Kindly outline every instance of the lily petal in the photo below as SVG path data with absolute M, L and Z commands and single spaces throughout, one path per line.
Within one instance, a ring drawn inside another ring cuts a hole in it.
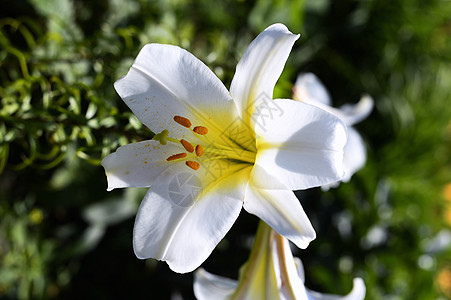
M 194 292 L 197 300 L 209 300 L 213 298 L 219 300 L 226 300 L 230 299 L 238 285 L 237 281 L 224 277 L 212 274 L 201 268 L 195 272 L 194 287 Z
M 102 160 L 101 164 L 104 168 L 107 176 L 108 184 L 107 190 L 110 191 L 116 188 L 133 187 L 149 187 L 160 174 L 167 170 L 171 166 L 175 164 L 169 164 L 166 160 L 170 153 L 179 153 L 184 150 L 181 145 L 169 144 L 165 146 L 161 146 L 159 141 L 150 140 L 137 143 L 128 144 L 120 147 L 113 153 L 107 156 Z
M 176 174 L 174 178 L 160 177 L 149 190 L 140 206 L 135 222 L 133 238 L 135 255 L 139 258 L 145 259 L 150 257 L 166 261 L 173 271 L 183 273 L 192 271 L 196 268 L 205 260 L 231 227 L 238 216 L 242 206 L 242 201 L 250 169 L 236 164 L 232 175 L 223 177 L 205 186 L 205 178 L 197 178 L 200 170 L 187 173 L 192 175 L 191 179 L 179 178 L 184 174 Z M 177 205 L 167 199 L 174 198 L 174 193 L 186 194 L 182 189 L 188 189 L 192 196 L 191 203 L 182 202 L 183 205 Z M 174 187 L 174 180 L 182 182 Z
M 304 284 L 304 279 L 298 275 L 299 270 L 296 262 L 296 258 L 293 257 L 288 240 L 280 236 L 276 238 L 277 242 L 273 243 L 274 248 L 279 248 L 279 251 L 273 251 L 273 261 L 275 262 L 278 260 L 284 267 L 280 269 L 287 271 L 282 273 L 284 275 L 281 275 L 282 283 L 280 288 L 281 294 L 286 297 L 281 299 L 293 299 L 293 295 L 296 300 L 309 300 L 306 291 Z M 280 264 L 275 264 L 274 262 L 275 267 L 277 265 L 276 269 L 280 268 Z
M 313 291 L 307 289 L 308 297 L 309 300 L 363 300 L 365 297 L 366 292 L 366 288 L 364 282 L 361 278 L 354 278 L 353 283 L 353 287 L 352 291 L 348 294 L 344 296 L 332 295 L 328 294 L 324 294 Z
M 339 109 L 342 115 L 343 119 L 348 126 L 351 126 L 363 120 L 369 116 L 374 106 L 374 101 L 370 95 L 364 95 L 357 104 L 346 104 L 340 107 Z
M 352 175 L 364 166 L 366 161 L 366 148 L 362 139 L 359 133 L 352 127 L 348 127 L 348 137 L 347 142 L 344 148 L 344 152 L 343 163 L 345 171 L 345 175 L 342 181 L 347 182 L 351 179 Z
M 309 101 L 316 101 L 328 106 L 332 106 L 330 95 L 324 85 L 315 74 L 311 73 L 304 73 L 298 75 L 293 91 L 293 95 L 294 99 L 303 102 L 313 104 Z
M 294 259 L 295 264 L 299 278 L 301 279 L 302 283 L 305 283 L 305 272 L 304 267 L 302 261 L 297 257 L 292 258 Z
M 331 107 L 332 103 L 331 102 L 330 95 L 318 77 L 312 73 L 303 73 L 298 76 L 293 91 L 293 99 L 316 106 L 329 112 L 339 117 L 349 126 L 351 126 L 367 118 L 371 112 L 374 106 L 374 101 L 371 96 L 367 95 L 363 96 L 357 104 L 346 104 L 338 108 Z
M 348 135 L 347 138 L 347 142 L 344 148 L 343 163 L 344 174 L 343 178 L 339 181 L 334 182 L 321 186 L 322 190 L 325 191 L 339 186 L 340 182 L 349 182 L 354 173 L 355 173 L 365 165 L 366 159 L 366 148 L 364 143 L 359 133 L 352 127 L 348 127 L 347 130 Z
M 244 206 L 246 211 L 257 216 L 280 234 L 290 240 L 300 248 L 305 249 L 312 240 L 316 238 L 316 234 L 312 226 L 299 201 L 291 190 L 289 189 L 275 177 L 271 175 L 261 167 L 254 166 L 250 177 L 250 181 L 246 191 Z
M 235 75 L 232 81 L 230 89 L 230 93 L 236 103 L 239 113 L 243 120 L 249 120 L 250 116 L 253 112 L 253 108 L 263 101 L 269 101 L 273 99 L 273 89 L 282 71 L 294 43 L 300 36 L 293 34 L 282 24 L 274 24 L 267 28 L 254 39 L 247 49 L 237 66 Z
M 177 115 L 188 118 L 195 125 L 209 126 L 210 135 L 214 132 L 221 133 L 224 124 L 231 124 L 238 116 L 234 103 L 225 87 L 212 71 L 193 55 L 185 50 L 176 46 L 156 44 L 148 44 L 141 50 L 127 75 L 116 81 L 114 85 L 117 92 L 141 122 L 157 134 L 165 129 L 169 130 L 172 137 L 180 139 L 187 133 L 186 129 L 174 122 L 173 117 Z
M 282 109 L 282 115 L 267 119 L 264 127 L 256 126 L 257 144 L 258 149 L 256 163 L 281 181 L 291 190 L 305 189 L 334 182 L 342 178 L 343 174 L 343 148 L 346 142 L 346 126 L 340 119 L 316 107 L 300 102 L 284 99 L 275 99 L 275 104 Z

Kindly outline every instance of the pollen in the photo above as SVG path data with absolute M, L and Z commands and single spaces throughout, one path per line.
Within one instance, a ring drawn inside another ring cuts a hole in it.
M 203 147 L 201 145 L 197 145 L 195 149 L 196 153 L 197 156 L 200 157 L 203 155 L 204 151 Z
M 190 120 L 184 117 L 178 116 L 174 116 L 174 121 L 183 126 L 187 128 L 190 128 L 192 124 Z
M 186 165 L 194 170 L 198 170 L 200 166 L 201 165 L 197 162 L 193 161 L 186 161 Z
M 194 127 L 193 131 L 198 134 L 200 135 L 204 135 L 208 133 L 208 128 L 207 128 L 203 126 L 198 126 Z
M 171 156 L 167 158 L 167 161 L 172 161 L 178 159 L 184 158 L 188 155 L 185 153 L 180 153 L 172 155 Z
M 180 141 L 183 146 L 186 150 L 187 151 L 191 153 L 194 152 L 194 147 L 187 141 L 183 139 L 180 140 Z

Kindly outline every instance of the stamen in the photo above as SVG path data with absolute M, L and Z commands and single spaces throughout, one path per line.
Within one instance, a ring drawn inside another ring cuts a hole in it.
M 191 153 L 194 152 L 194 148 L 190 143 L 183 139 L 180 140 L 180 141 L 183 146 L 186 150 L 187 151 Z
M 196 153 L 197 156 L 200 157 L 203 155 L 204 151 L 202 146 L 201 145 L 197 145 L 195 149 Z
M 188 155 L 185 153 L 178 153 L 180 154 L 175 154 L 167 158 L 167 161 L 172 161 L 178 159 L 184 158 Z
M 204 135 L 208 133 L 208 129 L 206 127 L 202 126 L 198 126 L 194 127 L 193 131 L 198 134 L 200 135 Z
M 198 170 L 200 166 L 201 165 L 197 162 L 193 161 L 186 161 L 186 165 L 194 170 Z
M 190 128 L 192 124 L 189 119 L 188 119 L 184 117 L 178 116 L 174 116 L 174 121 L 181 125 L 185 127 Z

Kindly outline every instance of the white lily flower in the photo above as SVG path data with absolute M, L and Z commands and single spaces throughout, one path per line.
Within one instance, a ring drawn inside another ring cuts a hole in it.
M 209 273 L 202 268 L 196 271 L 195 275 L 194 290 L 195 295 L 198 300 L 253 300 L 258 299 L 265 300 L 363 300 L 366 293 L 365 284 L 361 278 L 355 278 L 353 282 L 353 289 L 348 295 L 342 296 L 319 293 L 308 289 L 304 286 L 305 276 L 301 260 L 293 256 L 289 246 L 288 240 L 276 233 L 264 222 L 260 222 L 260 224 L 249 259 L 240 271 L 240 280 L 236 281 Z
M 205 260 L 234 223 L 242 208 L 262 219 L 301 248 L 306 248 L 315 237 L 315 231 L 292 190 L 305 189 L 330 183 L 340 179 L 343 175 L 342 164 L 343 147 L 346 141 L 346 128 L 343 122 L 334 116 L 315 107 L 287 99 L 272 99 L 273 89 L 294 43 L 300 36 L 292 34 L 283 24 L 276 24 L 267 28 L 252 42 L 239 63 L 229 92 L 212 71 L 190 53 L 176 46 L 156 44 L 148 44 L 141 50 L 127 75 L 115 83 L 116 90 L 138 119 L 156 134 L 152 140 L 126 145 L 104 158 L 102 162 L 108 178 L 108 190 L 126 187 L 150 187 L 137 213 L 133 235 L 134 251 L 138 258 L 155 258 L 167 262 L 172 270 L 182 273 L 194 270 Z
M 329 93 L 317 76 L 311 73 L 299 74 L 293 90 L 293 99 L 316 106 L 329 112 L 342 119 L 348 127 L 348 132 L 347 142 L 344 149 L 343 166 L 345 174 L 341 181 L 348 182 L 351 178 L 353 174 L 363 167 L 366 161 L 366 147 L 359 133 L 351 126 L 367 118 L 373 109 L 374 103 L 373 99 L 368 95 L 364 95 L 356 105 L 346 104 L 339 108 L 332 107 L 331 101 Z M 334 187 L 338 186 L 339 182 L 323 186 L 323 188 Z

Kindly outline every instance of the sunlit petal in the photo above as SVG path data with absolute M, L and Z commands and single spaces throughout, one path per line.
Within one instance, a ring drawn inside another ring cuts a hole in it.
M 175 163 L 169 164 L 167 161 L 168 153 L 180 153 L 183 149 L 182 145 L 172 144 L 163 146 L 157 141 L 150 140 L 142 142 L 125 145 L 120 147 L 113 153 L 104 158 L 101 163 L 105 170 L 108 182 L 108 191 L 112 190 L 116 188 L 131 187 L 149 187 L 159 175 L 168 170 L 168 168 L 173 167 Z M 178 172 L 178 169 L 173 171 Z
M 243 120 L 249 119 L 250 115 L 253 111 L 254 106 L 258 105 L 262 101 L 267 101 L 273 99 L 273 89 L 282 71 L 294 43 L 300 36 L 293 34 L 283 24 L 274 24 L 266 29 L 254 39 L 239 62 L 230 88 L 230 92 L 236 103 L 239 113 Z
M 219 135 L 222 131 L 225 124 L 231 124 L 239 117 L 234 104 L 227 90 L 221 82 L 208 67 L 190 53 L 176 46 L 156 44 L 148 44 L 141 50 L 127 75 L 115 82 L 115 89 L 139 120 L 157 134 L 166 128 L 174 138 L 184 138 L 187 133 L 185 129 L 173 121 L 173 116 L 178 115 L 190 119 L 194 126 L 199 125 L 208 126 L 211 134 Z
M 166 261 L 172 270 L 181 273 L 193 271 L 204 261 L 230 228 L 238 216 L 242 206 L 242 201 L 250 168 L 241 168 L 237 165 L 235 172 L 221 178 L 216 181 L 206 185 L 204 180 L 194 171 L 190 173 L 192 177 L 187 177 L 182 174 L 178 174 L 171 178 L 166 177 L 155 183 L 154 187 L 149 189 L 140 207 L 136 218 L 133 237 L 135 254 L 140 258 L 144 259 L 150 257 Z M 176 199 L 180 199 L 179 205 L 175 205 Z M 191 194 L 191 198 L 185 197 Z M 180 198 L 180 194 L 184 196 Z
M 275 103 L 282 109 L 283 114 L 266 119 L 266 126 L 256 126 L 257 144 L 258 149 L 256 163 L 272 174 L 285 184 L 289 189 L 296 190 L 309 188 L 326 184 L 339 180 L 343 175 L 343 148 L 346 141 L 346 127 L 343 122 L 336 117 L 316 107 L 299 102 L 283 99 L 275 99 Z
M 244 207 L 246 211 L 257 216 L 279 233 L 290 240 L 300 248 L 306 248 L 309 244 L 317 236 L 299 201 L 291 190 L 290 190 L 275 177 L 261 168 L 255 166 L 251 174 L 251 178 L 246 193 Z

